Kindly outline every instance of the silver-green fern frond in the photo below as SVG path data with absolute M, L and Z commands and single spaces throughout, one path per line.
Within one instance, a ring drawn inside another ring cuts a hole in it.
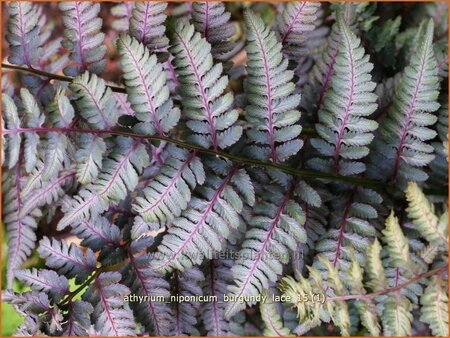
M 338 16 L 338 24 L 340 32 L 341 40 L 332 78 L 331 87 L 326 91 L 323 107 L 319 112 L 319 122 L 315 128 L 322 139 L 312 139 L 311 143 L 325 159 L 316 158 L 307 162 L 314 168 L 325 171 L 338 173 L 345 176 L 359 174 L 365 170 L 365 166 L 362 162 L 358 161 L 369 154 L 368 146 L 374 137 L 372 133 L 378 126 L 377 122 L 367 118 L 376 110 L 376 97 L 374 93 L 375 83 L 371 81 L 370 72 L 374 66 L 369 62 L 369 56 L 364 54 L 364 49 L 360 46 L 361 42 L 345 23 L 342 18 Z
M 62 45 L 70 51 L 70 58 L 74 64 L 65 68 L 64 71 L 67 75 L 75 76 L 87 71 L 98 74 L 103 71 L 106 63 L 105 57 L 106 51 L 106 47 L 104 43 L 105 34 L 101 32 L 102 20 L 98 15 L 100 11 L 100 4 L 89 2 L 65 2 L 58 5 L 63 14 L 63 22 L 65 27 Z
M 157 223 L 162 226 L 166 221 L 171 221 L 176 217 L 180 216 L 181 212 L 186 208 L 191 198 L 191 191 L 194 190 L 197 184 L 202 185 L 205 180 L 205 174 L 202 163 L 195 153 L 171 145 L 167 151 L 170 155 L 164 164 L 159 173 L 149 184 L 143 191 L 143 196 L 136 199 L 133 209 L 142 216 L 143 220 L 147 222 Z
M 164 25 L 166 18 L 165 11 L 168 5 L 166 2 L 149 1 L 145 2 L 136 2 L 132 11 L 129 26 L 129 35 L 145 45 L 152 52 L 165 50 L 169 43 L 168 39 L 165 35 L 165 25 Z
M 287 70 L 289 60 L 283 59 L 281 51 L 282 47 L 277 40 L 274 32 L 264 25 L 263 20 L 249 11 L 245 11 L 245 18 L 247 29 L 247 44 L 246 48 L 248 57 L 247 66 L 248 75 L 247 80 L 247 94 L 248 104 L 246 108 L 246 118 L 252 128 L 246 132 L 251 144 L 248 149 L 252 157 L 262 160 L 269 160 L 273 162 L 283 162 L 300 150 L 303 143 L 298 137 L 301 132 L 301 126 L 295 123 L 300 119 L 300 112 L 296 110 L 300 100 L 300 95 L 294 94 L 295 85 L 292 81 L 294 72 Z
M 133 128 L 137 131 L 149 135 L 156 135 L 163 136 L 167 133 L 177 124 L 180 117 L 180 112 L 178 108 L 174 106 L 167 83 L 166 75 L 161 64 L 157 62 L 157 58 L 154 54 L 150 54 L 149 50 L 141 43 L 137 40 L 127 35 L 121 35 L 117 41 L 117 45 L 121 58 L 121 66 L 124 72 L 124 78 L 129 101 L 137 117 L 140 122 Z
M 138 175 L 149 163 L 149 156 L 143 144 L 130 138 L 120 137 L 115 140 L 115 147 L 113 151 L 107 158 L 103 160 L 102 169 L 96 181 L 85 187 L 64 206 L 65 215 L 58 224 L 58 229 L 63 229 L 72 224 L 84 218 L 88 218 L 104 212 L 108 207 L 109 203 L 117 203 L 126 196 L 127 192 L 134 190 L 138 182 Z
M 192 18 L 196 31 L 201 33 L 201 34 L 211 45 L 211 52 L 215 60 L 224 62 L 232 58 L 243 47 L 243 42 L 236 42 L 232 40 L 233 36 L 236 34 L 236 27 L 234 23 L 230 22 L 230 12 L 226 11 L 225 4 L 221 2 L 212 2 L 207 1 L 203 2 L 194 2 L 192 5 Z
M 214 64 L 210 44 L 195 31 L 193 25 L 178 23 L 172 33 L 172 45 L 170 50 L 174 57 L 173 64 L 180 84 L 178 91 L 182 98 L 183 113 L 187 120 L 186 125 L 193 133 L 187 139 L 206 148 L 212 147 L 216 150 L 226 148 L 234 144 L 240 139 L 242 132 L 242 127 L 235 125 L 239 115 L 237 111 L 232 109 L 233 101 L 232 93 L 224 93 L 228 83 L 228 76 L 222 75 L 223 67 L 221 63 Z
M 422 181 L 426 180 L 428 176 L 422 168 L 433 160 L 433 147 L 427 142 L 436 136 L 436 132 L 429 128 L 436 123 L 437 119 L 433 114 L 440 106 L 437 102 L 439 85 L 437 73 L 437 66 L 432 46 L 433 30 L 433 24 L 431 20 L 424 31 L 419 31 L 420 39 L 416 53 L 411 57 L 410 65 L 406 67 L 395 94 L 392 107 L 381 121 L 379 133 L 380 139 L 376 144 L 376 151 L 372 158 L 373 168 L 370 172 L 371 176 L 388 180 L 393 180 L 405 185 L 407 180 Z

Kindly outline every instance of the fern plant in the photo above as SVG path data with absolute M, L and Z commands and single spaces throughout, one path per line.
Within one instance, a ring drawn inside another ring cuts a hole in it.
M 6 59 L 2 66 L 2 217 L 7 250 L 2 298 L 22 320 L 15 332 L 3 331 L 2 335 L 99 336 L 262 335 L 273 336 L 308 335 L 448 335 L 448 110 L 447 19 L 442 8 L 425 3 L 407 4 L 414 15 L 406 16 L 403 6 L 386 3 L 326 3 L 292 2 L 283 4 L 210 2 L 180 3 L 155 1 L 112 3 L 66 2 L 55 5 L 20 1 L 2 4 L 8 13 L 4 28 Z

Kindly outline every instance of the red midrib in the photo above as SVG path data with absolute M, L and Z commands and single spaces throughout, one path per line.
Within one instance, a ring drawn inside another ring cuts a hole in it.
M 328 89 L 332 74 L 334 70 L 334 67 L 338 53 L 338 48 L 336 48 L 331 56 L 331 60 L 329 65 L 327 65 L 328 67 L 324 78 L 321 85 L 320 90 L 319 98 L 317 106 L 317 110 L 318 112 L 321 108 L 325 94 L 327 90 Z
M 196 151 L 195 151 L 191 153 L 191 154 L 186 160 L 177 172 L 175 176 L 173 178 L 170 183 L 166 188 L 163 194 L 147 208 L 141 211 L 140 213 L 144 213 L 148 212 L 153 209 L 158 207 L 158 206 L 178 180 L 182 175 L 187 166 L 189 165 L 194 158 L 196 153 Z
M 94 233 L 104 240 L 107 243 L 113 243 L 110 239 L 105 237 L 104 234 L 98 231 L 97 231 L 96 227 L 91 225 L 88 221 L 83 221 L 82 223 Z
M 197 234 L 198 231 L 205 221 L 207 217 L 217 201 L 220 195 L 239 167 L 236 166 L 231 169 L 229 174 L 222 182 L 213 196 L 208 206 L 204 211 L 201 218 L 197 223 L 190 233 L 190 235 L 185 239 L 183 244 L 174 254 L 170 255 L 171 260 L 165 262 L 161 265 L 155 267 L 155 270 L 159 270 L 167 265 L 179 255 L 186 246 L 192 240 L 193 236 Z
M 285 41 L 291 32 L 295 23 L 302 12 L 307 3 L 308 2 L 303 2 L 299 8 L 292 21 L 290 22 L 287 30 L 283 36 L 281 43 L 284 44 L 285 42 Z
M 130 260 L 136 272 L 136 275 L 139 280 L 142 287 L 146 295 L 150 297 L 151 295 L 145 283 L 145 279 L 142 276 L 137 265 L 134 256 L 129 250 L 129 254 Z M 147 302 L 151 312 L 154 320 L 153 320 L 155 328 L 155 332 L 157 336 L 161 335 L 159 324 L 155 310 L 153 306 L 153 302 L 149 299 Z
M 110 322 L 113 330 L 114 330 L 116 336 L 119 336 L 118 332 L 115 326 L 113 318 L 111 316 L 108 303 L 106 298 L 105 297 L 102 289 L 102 285 L 98 282 L 98 278 L 96 278 L 95 283 L 100 296 L 101 300 L 103 304 L 103 308 L 104 308 Z
M 351 81 L 349 98 L 346 105 L 344 114 L 344 118 L 339 127 L 335 155 L 334 154 L 335 167 L 335 171 L 339 174 L 340 154 L 341 146 L 342 142 L 343 134 L 345 130 L 350 113 L 350 109 L 352 105 L 355 87 L 355 62 L 347 35 L 343 33 L 343 35 L 346 40 L 347 46 L 349 47 L 348 49 L 350 65 Z
M 345 230 L 347 222 L 347 217 L 353 202 L 353 195 L 354 191 L 353 191 L 346 205 L 342 218 L 339 229 L 339 234 L 338 241 L 337 243 L 335 256 L 333 260 L 333 266 L 336 267 L 338 263 L 344 237 Z
M 215 126 L 215 122 L 214 120 L 206 93 L 206 91 L 203 85 L 203 81 L 198 72 L 198 68 L 188 47 L 182 36 L 177 32 L 176 33 L 182 45 L 185 52 L 189 59 L 192 70 L 193 71 L 197 81 L 197 85 L 199 86 L 201 96 L 203 104 L 207 114 L 207 118 L 210 129 L 212 143 L 214 150 L 217 150 L 218 146 L 217 142 L 217 138 Z
M 176 320 L 176 330 L 175 335 L 180 336 L 182 335 L 182 333 L 180 325 L 180 317 L 179 319 L 180 313 L 179 308 L 180 304 L 179 302 L 175 302 L 175 308 L 176 312 L 175 316 Z M 174 271 L 175 287 L 174 294 L 179 294 L 179 279 L 177 270 Z
M 80 53 L 80 57 L 82 69 L 83 71 L 87 70 L 87 66 L 85 61 L 84 58 L 84 54 L 83 37 L 81 23 L 81 16 L 79 8 L 79 2 L 75 2 L 76 13 L 77 17 L 78 40 L 78 46 Z
M 274 132 L 273 119 L 273 112 L 271 92 L 272 92 L 272 85 L 270 80 L 269 69 L 265 47 L 265 46 L 258 31 L 253 22 L 253 20 L 249 20 L 252 25 L 259 44 L 262 55 L 264 65 L 267 93 L 268 120 L 268 124 L 269 141 L 271 152 L 271 158 L 274 163 L 278 162 L 278 159 L 275 148 Z
M 212 304 L 213 315 L 215 323 L 215 336 L 219 336 L 221 335 L 221 331 L 219 327 L 220 326 L 217 313 L 217 305 L 215 301 L 213 301 Z M 211 296 L 213 296 L 216 294 L 214 277 L 214 260 L 211 260 L 210 265 L 210 269 L 211 289 Z
M 145 44 L 145 33 L 147 29 L 148 11 L 149 11 L 150 3 L 145 3 L 145 9 L 144 20 L 141 27 L 142 31 L 141 29 L 140 43 L 141 42 Z
M 33 68 L 32 67 L 29 57 L 29 53 L 27 49 L 27 44 L 24 39 L 26 33 L 25 32 L 23 19 L 22 6 L 21 2 L 17 2 L 17 4 L 19 12 L 19 23 L 21 35 L 20 39 L 24 53 L 25 62 L 28 66 L 29 68 Z
M 403 125 L 401 137 L 399 141 L 399 146 L 397 150 L 396 158 L 394 168 L 394 172 L 392 178 L 394 181 L 397 177 L 401 159 L 403 154 L 403 148 L 406 137 L 407 136 L 409 127 L 414 110 L 419 89 L 420 83 L 421 85 L 424 70 L 425 56 L 422 61 L 419 76 L 416 81 L 414 94 L 406 115 L 406 119 Z
M 72 262 L 76 265 L 81 267 L 82 269 L 87 271 L 86 265 L 85 262 L 81 262 L 72 258 L 70 255 L 65 255 L 60 252 L 53 249 L 50 244 L 47 248 L 48 251 L 51 252 L 55 255 L 63 258 Z

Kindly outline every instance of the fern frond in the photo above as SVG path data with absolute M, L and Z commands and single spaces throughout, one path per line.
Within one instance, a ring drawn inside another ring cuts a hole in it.
M 67 323 L 63 327 L 63 335 L 72 336 L 82 336 L 87 335 L 91 325 L 90 316 L 94 310 L 91 304 L 80 300 L 76 300 L 69 303 L 68 309 L 68 316 Z
M 165 27 L 164 23 L 166 19 L 165 11 L 167 7 L 167 2 L 157 2 L 150 1 L 146 2 L 136 2 L 132 11 L 129 27 L 129 34 L 143 44 L 152 52 L 164 50 L 169 44 L 168 38 L 165 35 Z
M 448 284 L 440 276 L 433 276 L 430 281 L 423 295 L 420 300 L 422 307 L 420 320 L 430 325 L 433 335 L 438 336 L 448 336 L 449 327 L 448 324 Z
M 34 268 L 30 270 L 18 270 L 16 273 L 16 278 L 26 285 L 28 285 L 32 290 L 39 291 L 43 291 L 49 294 L 50 298 L 54 301 L 57 302 L 69 292 L 69 284 L 67 278 L 63 276 L 60 276 L 55 272 L 51 270 L 41 269 L 36 269 Z
M 448 244 L 447 233 L 447 228 L 443 229 L 438 227 L 438 218 L 435 214 L 434 207 L 426 197 L 416 183 L 410 181 L 405 192 L 408 203 L 408 208 L 406 209 L 408 216 L 414 223 L 417 229 L 428 242 L 446 247 Z
M 360 45 L 360 41 L 344 22 L 342 17 L 338 17 L 338 24 L 342 40 L 339 46 L 339 50 L 334 67 L 335 71 L 332 77 L 331 87 L 327 90 L 323 107 L 319 112 L 319 122 L 315 128 L 322 139 L 312 139 L 311 143 L 326 159 L 315 158 L 307 162 L 311 167 L 325 171 L 338 173 L 345 176 L 349 176 L 362 173 L 365 169 L 365 165 L 359 161 L 369 153 L 368 146 L 374 137 L 372 133 L 379 125 L 374 121 L 366 118 L 376 110 L 376 97 L 374 93 L 375 83 L 371 81 L 370 72 L 374 66 L 369 62 L 369 56 L 364 54 L 364 50 Z
M 246 10 L 245 17 L 247 28 L 247 44 L 246 48 L 248 57 L 247 66 L 248 75 L 247 80 L 248 86 L 247 91 L 249 103 L 246 108 L 246 118 L 253 128 L 246 133 L 252 144 L 249 149 L 251 156 L 261 160 L 270 160 L 274 162 L 282 162 L 298 152 L 301 148 L 303 143 L 298 137 L 301 131 L 301 126 L 296 124 L 300 117 L 300 112 L 296 110 L 300 100 L 300 95 L 294 94 L 293 72 L 287 70 L 288 60 L 282 58 L 281 45 L 276 39 L 275 33 L 265 26 L 262 20 L 251 12 Z
M 104 33 L 101 32 L 102 23 L 102 19 L 98 17 L 100 10 L 100 4 L 91 2 L 65 2 L 58 5 L 63 14 L 63 22 L 65 27 L 64 34 L 63 46 L 70 51 L 70 58 L 74 64 L 65 68 L 64 73 L 70 76 L 76 76 L 88 71 L 92 73 L 99 74 L 104 70 L 106 59 L 105 61 L 106 47 L 104 44 Z
M 119 283 L 122 277 L 119 272 L 103 272 L 96 277 L 94 282 L 84 294 L 83 299 L 89 302 L 95 307 L 92 315 L 95 323 L 95 329 L 101 336 L 135 336 L 135 323 L 133 314 L 128 305 L 123 299 L 131 292 L 127 287 Z
M 324 303 L 310 298 L 314 295 L 323 297 L 331 295 L 341 296 L 345 294 L 345 289 L 336 269 L 328 259 L 319 255 L 318 260 L 327 267 L 327 279 L 323 280 L 321 272 L 311 267 L 309 269 L 309 279 L 303 277 L 297 282 L 291 277 L 287 277 L 283 278 L 280 284 L 280 288 L 284 295 L 290 297 L 290 303 L 293 303 L 297 310 L 300 326 L 296 329 L 296 333 L 303 334 L 318 325 L 323 321 L 329 322 L 331 318 L 335 325 L 339 327 L 342 335 L 349 335 L 350 323 L 350 317 L 347 303 L 342 300 L 335 300 L 327 299 Z
M 45 120 L 45 116 L 41 112 L 37 102 L 32 94 L 25 88 L 21 88 L 20 95 L 22 100 L 23 110 L 25 116 L 26 122 L 26 126 L 29 128 L 37 128 L 41 127 Z M 38 146 L 40 142 L 40 136 L 35 132 L 31 131 L 31 132 L 25 134 L 24 146 L 24 150 L 25 169 L 27 173 L 30 173 L 35 166 L 37 162 L 38 158 Z
M 73 227 L 71 232 L 82 240 L 81 245 L 84 247 L 89 247 L 95 252 L 99 251 L 108 245 L 116 245 L 116 246 L 120 244 L 120 229 L 116 225 L 109 222 L 107 218 L 103 217 L 99 217 L 91 219 L 80 221 L 77 225 Z
M 126 197 L 128 191 L 133 191 L 137 185 L 138 181 L 138 176 L 149 163 L 149 157 L 144 145 L 137 141 L 124 137 L 119 137 L 115 139 L 116 146 L 111 154 L 103 161 L 102 170 L 95 183 L 92 183 L 80 191 L 64 208 L 65 215 L 58 224 L 58 229 L 63 229 L 84 218 L 88 218 L 104 212 L 108 207 L 109 203 L 117 203 Z
M 236 42 L 232 40 L 233 37 L 236 33 L 236 27 L 230 20 L 231 14 L 226 10 L 225 5 L 221 2 L 194 2 L 192 5 L 192 18 L 196 31 L 201 33 L 201 34 L 211 45 L 211 52 L 214 59 L 223 62 L 227 61 L 239 52 L 243 45 L 243 42 Z
M 51 204 L 58 201 L 61 197 L 65 195 L 64 187 L 68 185 L 74 181 L 75 172 L 71 171 L 67 171 L 62 173 L 59 177 L 55 175 L 57 177 L 55 180 L 42 182 L 40 187 L 30 191 L 29 193 L 25 194 L 23 189 L 22 192 L 23 200 L 24 200 L 19 216 L 21 217 L 25 217 L 33 211 L 34 209 L 43 207 L 43 206 Z
M 236 110 L 229 110 L 233 104 L 233 93 L 224 93 L 228 83 L 228 77 L 222 74 L 223 68 L 221 62 L 214 65 L 210 44 L 195 31 L 194 25 L 179 23 L 172 34 L 172 45 L 170 51 L 174 57 L 173 63 L 180 83 L 178 91 L 182 98 L 183 112 L 187 119 L 186 125 L 195 133 L 189 136 L 189 140 L 206 148 L 212 147 L 216 150 L 227 148 L 238 141 L 242 133 L 242 127 L 235 125 L 239 115 Z
M 386 336 L 411 336 L 411 322 L 413 318 L 410 312 L 411 311 L 410 302 L 403 296 L 394 296 L 389 297 L 387 301 L 383 305 L 383 313 L 382 317 L 383 329 L 383 334 Z
M 130 1 L 125 1 L 118 4 L 111 8 L 111 14 L 116 18 L 111 24 L 114 29 L 119 32 L 125 32 L 129 30 L 130 19 L 132 15 L 132 11 L 134 7 L 135 3 Z
M 301 189 L 300 180 L 294 180 L 286 191 L 271 187 L 265 191 L 262 201 L 255 207 L 254 214 L 250 221 L 251 229 L 246 232 L 245 237 L 238 259 L 232 269 L 236 285 L 230 286 L 231 293 L 236 296 L 253 296 L 268 288 L 270 281 L 274 283 L 282 272 L 282 265 L 289 262 L 289 250 L 295 251 L 297 247 L 297 242 L 306 243 L 306 233 L 303 227 L 305 220 L 305 215 L 299 203 L 292 199 L 298 189 Z M 225 315 L 228 319 L 246 306 L 236 302 L 228 304 Z M 255 302 L 249 302 L 250 306 Z
M 20 133 L 13 133 L 5 137 L 5 135 L 2 135 L 2 162 L 5 162 L 5 151 L 7 160 L 8 168 L 11 169 L 16 165 L 19 159 L 20 149 L 22 139 Z M 21 123 L 16 105 L 11 97 L 6 94 L 2 94 L 2 129 L 4 130 L 6 125 L 6 129 L 11 130 L 17 130 L 21 127 Z
M 305 87 L 302 102 L 302 106 L 308 113 L 312 115 L 312 122 L 316 122 L 318 111 L 322 109 L 324 102 L 325 95 L 331 84 L 331 80 L 335 70 L 335 66 L 341 42 L 341 38 L 339 26 L 336 21 L 332 26 L 326 42 L 326 47 L 317 59 L 309 74 L 309 79 L 308 83 Z M 357 18 L 360 13 L 358 9 L 358 3 L 346 2 L 344 3 L 333 3 L 331 6 L 335 18 L 341 16 L 349 27 L 353 27 Z M 312 37 L 308 40 L 311 41 Z
M 427 142 L 436 136 L 436 132 L 428 128 L 438 120 L 433 114 L 439 107 L 437 101 L 439 85 L 439 80 L 437 74 L 437 67 L 432 46 L 433 24 L 430 20 L 424 32 L 419 32 L 420 40 L 417 48 L 411 59 L 410 64 L 404 71 L 394 97 L 392 107 L 384 117 L 380 124 L 380 140 L 376 145 L 377 152 L 372 159 L 373 167 L 370 174 L 374 177 L 392 180 L 399 180 L 400 184 L 405 185 L 405 180 L 424 181 L 429 177 L 421 168 L 430 163 L 434 158 L 433 149 Z
M 83 282 L 89 274 L 95 270 L 97 261 L 95 256 L 92 250 L 88 249 L 84 252 L 72 242 L 69 246 L 65 241 L 59 241 L 55 239 L 49 239 L 48 237 L 44 237 L 39 243 L 38 251 L 41 257 L 46 260 L 46 265 L 51 268 L 57 270 L 60 274 L 65 275 L 71 278 L 75 277 L 77 283 L 79 284 Z
M 9 54 L 8 61 L 13 64 L 21 65 L 25 65 L 32 68 L 38 65 L 42 51 L 40 47 L 41 43 L 39 34 L 40 32 L 38 11 L 35 4 L 31 2 L 21 1 L 17 1 L 8 3 L 8 11 L 9 15 L 8 20 L 8 33 L 5 37 L 9 44 Z
M 324 236 L 320 238 L 315 247 L 318 254 L 328 258 L 331 263 L 340 271 L 347 271 L 350 266 L 352 259 L 351 248 L 354 249 L 354 255 L 362 266 L 367 247 L 377 233 L 376 229 L 378 214 L 377 208 L 383 201 L 380 195 L 376 192 L 370 189 L 360 187 L 356 187 L 342 195 L 338 196 L 331 201 L 332 210 L 336 210 L 331 216 L 329 223 L 331 226 Z M 321 265 L 319 261 L 315 261 L 313 265 L 315 268 L 323 270 L 325 267 Z
M 276 303 L 272 302 L 269 296 L 269 300 L 265 302 L 261 302 L 259 306 L 263 323 L 264 323 L 264 330 L 263 332 L 265 336 L 278 337 L 289 336 L 293 336 L 289 329 L 283 326 L 283 322 L 281 317 L 277 309 Z M 269 292 L 264 295 L 269 295 Z
M 384 290 L 387 286 L 387 282 L 384 268 L 381 259 L 380 255 L 382 248 L 378 240 L 376 238 L 373 243 L 369 244 L 367 248 L 366 263 L 366 268 L 368 276 L 368 286 L 374 291 Z
M 316 28 L 318 19 L 317 15 L 320 8 L 320 3 L 312 2 L 290 2 L 285 4 L 284 9 L 280 16 L 277 19 L 277 26 L 280 36 L 280 40 L 283 46 L 283 53 L 292 60 L 294 60 L 304 54 L 305 47 L 304 45 L 307 39 L 307 35 Z
M 106 145 L 104 140 L 99 136 L 91 134 L 83 134 L 79 135 L 78 142 L 79 147 L 75 154 L 76 167 L 77 171 L 76 173 L 77 181 L 84 185 L 88 184 L 97 178 L 99 172 L 102 168 L 102 160 L 106 150 Z
M 149 331 L 158 336 L 168 336 L 171 332 L 174 322 L 172 309 L 164 302 L 170 298 L 169 284 L 165 279 L 157 275 L 149 266 L 151 259 L 149 255 L 135 256 L 132 251 L 129 252 L 130 262 L 125 280 L 125 283 L 129 285 L 133 294 L 139 296 L 148 298 L 143 302 L 132 302 L 131 306 L 137 319 L 141 321 Z M 163 300 L 157 298 L 161 296 Z
M 21 197 L 22 179 L 22 173 L 19 165 L 16 165 L 15 170 L 11 172 L 4 172 L 2 176 L 2 220 L 6 228 L 8 243 L 7 280 L 7 289 L 13 288 L 14 273 L 31 254 L 35 246 L 36 238 L 35 232 L 37 227 L 36 218 L 41 215 L 40 210 L 36 209 L 32 210 L 29 214 L 24 215 L 20 214 L 23 206 L 23 201 Z
M 143 220 L 147 222 L 158 223 L 162 226 L 166 221 L 170 221 L 179 216 L 186 207 L 191 199 L 191 191 L 194 190 L 197 184 L 202 185 L 205 180 L 205 174 L 202 163 L 195 153 L 176 147 L 170 147 L 166 150 L 170 157 L 165 162 L 159 173 L 143 191 L 143 197 L 137 197 L 132 209 L 142 216 Z
M 152 262 L 152 266 L 156 271 L 165 272 L 174 269 L 183 271 L 201 263 L 205 258 L 212 259 L 214 254 L 222 249 L 231 229 L 236 229 L 240 223 L 239 215 L 244 203 L 240 195 L 247 196 L 240 192 L 246 190 L 248 194 L 253 195 L 253 188 L 250 179 L 244 169 L 240 169 L 236 166 L 230 167 L 230 163 L 222 163 L 228 171 L 225 177 L 210 175 L 203 186 L 196 188 L 199 196 L 192 198 L 188 209 L 182 212 L 181 216 L 175 219 L 169 227 L 168 233 L 164 236 L 162 242 L 159 246 L 155 258 Z M 247 204 L 252 204 L 253 200 L 246 200 Z
M 218 301 L 212 300 L 201 304 L 200 314 L 208 336 L 225 336 L 230 334 L 231 326 L 232 324 L 224 318 L 225 303 L 223 299 L 227 292 L 227 286 L 232 280 L 231 267 L 232 261 L 228 259 L 211 259 L 205 266 L 205 282 L 203 286 L 203 295 L 208 296 L 216 296 Z
M 199 333 L 195 326 L 197 322 L 196 316 L 198 311 L 199 303 L 193 300 L 182 302 L 174 302 L 174 317 L 175 321 L 173 330 L 173 334 L 179 336 L 185 335 L 198 336 Z M 202 296 L 202 290 L 199 284 L 204 278 L 203 272 L 196 268 L 192 268 L 181 272 L 175 270 L 172 277 L 173 291 L 173 295 L 186 297 L 197 296 Z
M 411 265 L 409 249 L 409 245 L 407 239 L 404 235 L 400 227 L 398 219 L 392 210 L 385 223 L 386 227 L 382 232 L 384 236 L 385 240 L 387 244 L 387 249 L 391 257 L 392 261 L 396 267 L 410 267 Z
M 108 130 L 116 125 L 119 115 L 117 102 L 110 88 L 106 86 L 105 81 L 96 75 L 86 72 L 75 78 L 70 85 L 70 88 L 74 93 L 77 98 L 75 102 L 83 117 L 94 128 L 101 130 Z
M 166 75 L 160 63 L 158 63 L 155 55 L 151 55 L 148 49 L 141 43 L 137 40 L 126 35 L 121 35 L 117 41 L 117 45 L 121 58 L 121 66 L 124 72 L 124 78 L 129 100 L 132 108 L 136 113 L 136 117 L 142 122 L 134 128 L 148 135 L 156 135 L 163 136 L 168 132 L 177 124 L 180 117 L 180 112 L 178 108 L 174 107 L 167 84 Z
M 47 134 L 47 139 L 45 152 L 44 159 L 44 165 L 42 171 L 42 179 L 46 181 L 50 180 L 52 178 L 57 176 L 59 171 L 63 169 L 64 163 L 69 164 L 68 156 L 67 151 L 69 140 L 66 135 L 62 135 L 59 133 L 52 132 Z

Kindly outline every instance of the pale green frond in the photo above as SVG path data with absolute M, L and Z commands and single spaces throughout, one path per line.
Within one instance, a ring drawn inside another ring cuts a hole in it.
M 396 267 L 404 267 L 411 266 L 411 260 L 408 241 L 404 235 L 400 227 L 398 219 L 395 215 L 393 209 L 389 216 L 386 220 L 385 224 L 385 228 L 382 232 L 384 236 L 383 239 L 387 246 L 387 249 L 390 255 L 392 260 Z
M 271 296 L 267 291 L 265 294 L 269 298 L 265 302 L 261 302 L 259 306 L 263 323 L 264 323 L 264 335 L 273 337 L 275 336 L 279 337 L 288 336 L 292 336 L 291 331 L 286 327 L 284 327 L 282 319 L 277 309 L 277 304 L 272 301 Z
M 447 234 L 443 230 L 445 229 L 439 227 L 438 224 L 439 219 L 435 213 L 433 204 L 428 200 L 418 185 L 414 182 L 409 182 L 405 192 L 408 203 L 408 208 L 406 209 L 408 216 L 414 223 L 417 229 L 428 242 L 434 244 L 441 246 L 443 248 L 448 246 Z
M 448 316 L 448 282 L 437 276 L 433 276 L 431 279 L 420 300 L 422 307 L 420 320 L 426 323 L 430 326 L 433 335 L 447 337 L 449 333 Z

